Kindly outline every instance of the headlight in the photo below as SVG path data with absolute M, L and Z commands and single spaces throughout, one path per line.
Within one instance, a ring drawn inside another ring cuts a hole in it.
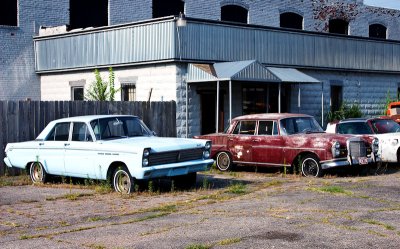
M 375 137 L 372 141 L 372 149 L 374 153 L 377 153 L 379 149 L 379 140 L 376 138 Z
M 203 159 L 208 159 L 210 157 L 211 149 L 211 141 L 207 141 L 205 145 L 203 155 Z
M 142 162 L 142 166 L 145 167 L 149 165 L 149 160 L 148 158 L 150 154 L 150 150 L 152 149 L 148 148 L 145 148 L 143 151 Z
M 332 145 L 332 156 L 335 158 L 340 156 L 340 143 L 337 141 L 335 141 Z

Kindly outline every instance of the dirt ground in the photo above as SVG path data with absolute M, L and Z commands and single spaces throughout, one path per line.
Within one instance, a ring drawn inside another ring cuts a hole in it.
M 32 185 L 27 176 L 13 177 L 0 177 L 0 248 L 183 248 L 187 249 L 216 248 L 400 248 L 400 167 L 390 166 L 387 170 L 376 175 L 375 169 L 362 176 L 340 172 L 320 178 L 306 178 L 294 175 L 286 175 L 276 171 L 239 167 L 236 172 L 224 173 L 213 171 L 198 175 L 197 186 L 190 190 L 176 190 L 171 182 L 167 180 L 145 183 L 138 191 L 128 197 L 112 192 L 105 183 L 93 183 L 88 181 L 63 183 L 58 180 L 46 185 Z

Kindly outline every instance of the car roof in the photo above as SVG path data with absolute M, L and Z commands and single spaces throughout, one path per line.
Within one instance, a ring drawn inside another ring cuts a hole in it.
M 54 120 L 54 122 L 78 122 L 76 121 L 83 122 L 89 122 L 96 119 L 108 118 L 119 117 L 136 117 L 138 116 L 128 115 L 86 115 L 84 116 L 79 116 L 64 118 Z
M 346 119 L 339 121 L 339 123 L 343 123 L 358 122 L 366 122 L 370 120 L 391 120 L 390 118 L 386 117 L 375 117 L 371 118 L 352 118 Z
M 285 118 L 296 117 L 312 117 L 312 116 L 304 114 L 285 113 L 261 113 L 259 114 L 254 114 L 239 116 L 233 119 L 233 121 L 240 120 L 253 120 L 272 119 L 277 120 Z

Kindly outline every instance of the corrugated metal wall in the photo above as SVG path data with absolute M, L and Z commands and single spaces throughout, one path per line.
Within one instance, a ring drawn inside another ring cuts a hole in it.
M 195 62 L 202 61 L 224 61 L 257 60 L 262 63 L 266 64 L 299 67 L 308 67 L 359 70 L 400 72 L 400 43 L 392 41 L 381 41 L 351 37 L 345 37 L 305 32 L 293 32 L 253 26 L 237 26 L 189 19 L 186 27 L 176 27 L 174 19 L 170 18 L 161 22 L 150 23 L 113 28 L 76 35 L 68 35 L 45 38 L 35 38 L 36 72 L 42 72 L 47 71 L 131 63 L 137 63 L 175 59 Z
M 92 66 L 132 63 L 174 58 L 175 54 L 174 45 L 175 41 L 174 22 L 170 21 L 115 28 L 112 28 L 108 30 L 104 30 L 73 35 L 58 36 L 50 38 L 35 38 L 36 71 L 59 70 L 64 69 L 94 67 Z

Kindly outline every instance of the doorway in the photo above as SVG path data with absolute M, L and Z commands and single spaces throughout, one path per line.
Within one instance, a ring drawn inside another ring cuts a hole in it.
M 201 134 L 215 133 L 216 127 L 216 92 L 203 92 L 200 94 L 201 108 Z M 224 96 L 223 92 L 220 92 L 219 105 L 219 117 L 218 132 L 224 131 Z

